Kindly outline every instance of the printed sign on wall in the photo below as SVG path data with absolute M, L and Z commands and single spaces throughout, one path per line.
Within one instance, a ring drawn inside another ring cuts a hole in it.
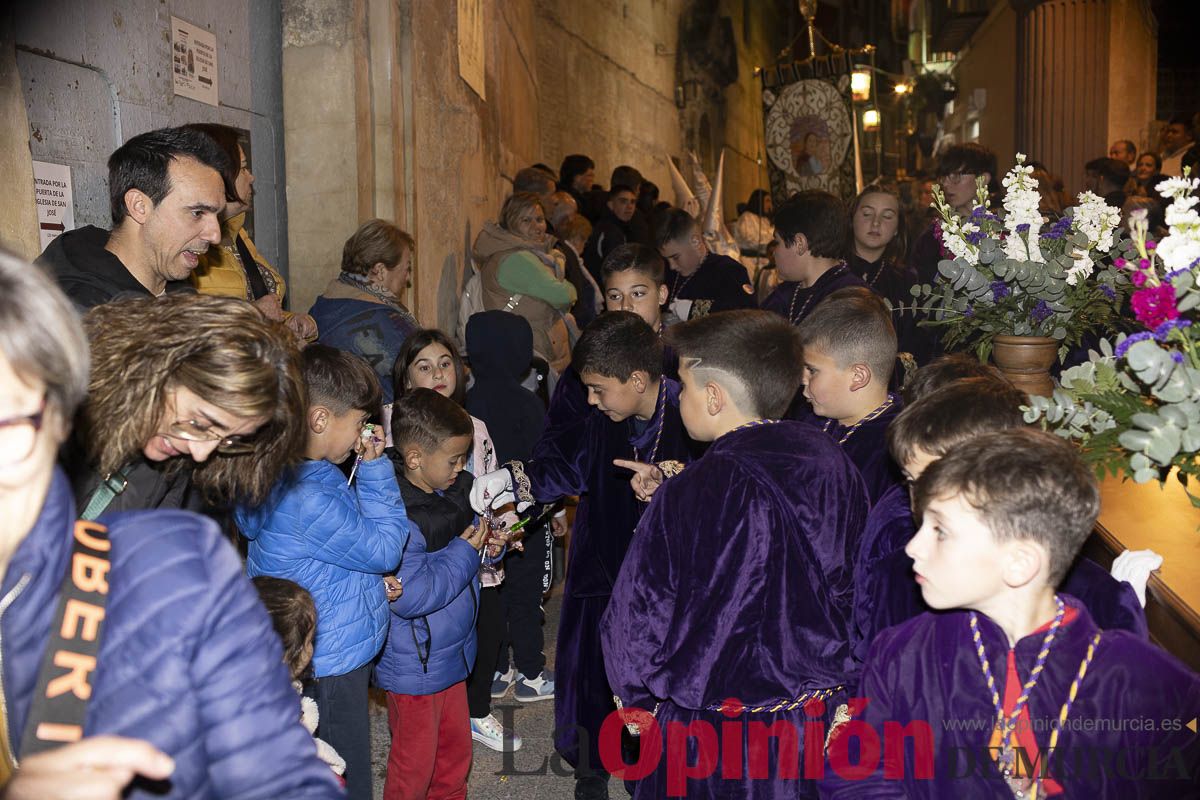
M 38 161 L 34 160 L 33 167 L 36 201 L 40 235 L 40 243 L 43 250 L 60 234 L 75 227 L 70 166 Z
M 180 96 L 188 97 L 214 106 L 218 105 L 218 76 L 216 42 L 215 34 L 171 16 L 172 66 L 174 93 Z

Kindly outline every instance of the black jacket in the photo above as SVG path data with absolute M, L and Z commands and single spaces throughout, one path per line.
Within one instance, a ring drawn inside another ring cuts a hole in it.
M 60 287 L 82 312 L 121 297 L 136 296 L 152 296 L 151 292 L 138 281 L 114 254 L 104 249 L 111 232 L 94 226 L 86 226 L 62 234 L 51 243 L 38 259 L 38 263 L 50 271 Z M 189 281 L 167 281 L 166 292 L 194 291 Z
M 532 336 L 528 323 L 524 318 L 502 311 L 485 311 L 472 316 L 467 324 L 466 337 L 474 381 L 467 394 L 466 410 L 486 424 L 494 444 L 498 461 L 528 460 L 545 426 L 545 408 L 535 394 L 521 385 L 520 381 L 527 372 L 533 355 Z
M 413 485 L 404 474 L 402 455 L 389 449 L 388 454 L 396 471 L 397 481 L 409 521 L 417 527 L 425 540 L 427 552 L 439 551 L 462 534 L 464 530 L 474 522 L 475 514 L 470 505 L 469 494 L 474 480 L 469 472 L 460 472 L 454 483 L 442 493 L 427 493 Z

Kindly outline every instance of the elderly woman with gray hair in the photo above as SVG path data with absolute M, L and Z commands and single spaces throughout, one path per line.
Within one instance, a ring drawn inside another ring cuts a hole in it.
M 487 222 L 474 242 L 473 254 L 479 268 L 483 291 L 482 301 L 485 310 L 505 310 L 526 318 L 533 331 L 535 355 L 545 359 L 557 375 L 570 363 L 570 326 L 566 313 L 577 300 L 576 288 L 565 278 L 563 254 L 554 248 L 554 239 L 546 234 L 545 211 L 537 194 L 518 192 L 507 198 L 502 207 L 499 222 Z
M 295 697 L 276 634 L 233 549 L 211 520 L 184 511 L 107 512 L 93 522 L 79 522 L 71 484 L 55 461 L 88 386 L 89 347 L 78 317 L 65 296 L 38 269 L 0 252 L 0 610 L 0 658 L 3 664 L 3 702 L 0 709 L 0 793 L 4 798 L 159 797 L 164 791 L 175 797 L 332 798 L 342 796 L 331 771 L 317 758 L 313 740 L 297 718 Z M 51 691 L 49 686 L 66 681 L 72 691 Z

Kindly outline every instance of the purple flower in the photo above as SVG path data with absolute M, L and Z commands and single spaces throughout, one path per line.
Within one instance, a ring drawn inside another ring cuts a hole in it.
M 964 317 L 969 318 L 973 317 L 975 315 L 975 311 L 972 305 L 968 305 L 964 312 Z
M 1108 300 L 1115 300 L 1116 296 L 1116 292 L 1111 286 L 1101 284 L 1100 287 L 1100 291 L 1105 295 Z
M 1182 364 L 1184 361 L 1184 357 L 1182 353 L 1178 351 L 1172 351 L 1171 354 L 1171 358 L 1178 364 Z
M 1039 325 L 1053 314 L 1053 311 L 1045 300 L 1041 300 L 1034 306 L 1029 315 L 1030 321 L 1035 325 Z
M 1046 230 L 1041 233 L 1041 238 L 1045 239 L 1054 240 L 1062 239 L 1071 229 L 1071 217 L 1062 217 L 1057 220 Z
M 987 235 L 981 230 L 968 232 L 964 237 L 969 244 L 977 246 Z
M 1165 341 L 1170 331 L 1174 329 L 1183 329 L 1191 326 L 1191 320 L 1175 318 L 1167 320 L 1158 325 L 1153 332 L 1153 337 L 1159 341 Z
M 1001 280 L 995 280 L 990 285 L 993 295 L 993 301 L 997 302 L 1003 298 L 1008 297 L 1011 293 L 1005 282 Z
M 1016 233 L 1026 234 L 1029 232 L 1030 226 L 1028 223 L 1021 223 L 1016 226 Z
M 1183 274 L 1190 272 L 1196 265 L 1195 262 L 1187 268 L 1181 268 L 1167 273 L 1164 277 L 1164 281 L 1170 281 Z
M 1148 332 L 1139 332 L 1131 335 L 1118 344 L 1115 350 L 1115 356 L 1118 358 L 1123 358 L 1132 345 L 1140 341 L 1144 341 L 1152 338 L 1152 334 Z

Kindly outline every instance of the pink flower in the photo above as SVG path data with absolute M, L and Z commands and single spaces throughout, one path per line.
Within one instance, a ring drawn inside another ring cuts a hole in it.
M 1141 271 L 1134 271 L 1130 277 L 1132 283 L 1137 287 L 1143 287 L 1147 279 L 1145 272 Z
M 1179 317 L 1179 312 L 1176 306 L 1175 288 L 1170 284 L 1163 284 L 1158 286 L 1141 288 L 1131 296 L 1131 305 L 1137 319 L 1149 329 L 1153 330 L 1166 321 L 1175 319 Z
M 1119 257 L 1114 260 L 1114 265 L 1118 268 L 1124 268 L 1128 262 L 1123 258 Z
M 1152 240 L 1147 239 L 1145 247 L 1149 250 L 1154 250 L 1156 247 L 1156 243 Z

